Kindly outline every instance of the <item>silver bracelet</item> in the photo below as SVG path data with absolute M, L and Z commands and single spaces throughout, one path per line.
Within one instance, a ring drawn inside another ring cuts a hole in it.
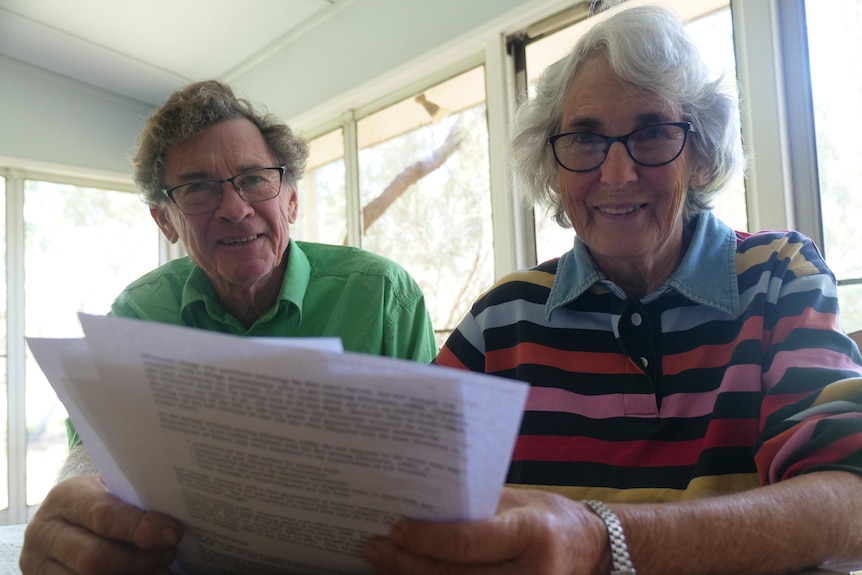
M 596 500 L 583 500 L 582 502 L 593 510 L 602 520 L 606 527 L 608 533 L 612 560 L 612 568 L 611 575 L 635 575 L 636 571 L 631 560 L 622 525 L 617 515 L 606 506 L 603 502 Z

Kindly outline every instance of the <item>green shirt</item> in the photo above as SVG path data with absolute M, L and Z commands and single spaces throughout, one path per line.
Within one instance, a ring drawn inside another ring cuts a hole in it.
M 356 248 L 291 240 L 289 244 L 287 266 L 278 301 L 248 328 L 224 309 L 203 270 L 186 257 L 173 260 L 134 281 L 114 301 L 109 315 L 134 318 L 245 336 L 312 337 L 324 336 L 341 338 L 345 350 L 412 360 L 428 363 L 436 356 L 437 346 L 422 292 L 413 278 L 398 264 L 381 256 Z M 67 420 L 70 447 L 80 443 L 77 433 Z

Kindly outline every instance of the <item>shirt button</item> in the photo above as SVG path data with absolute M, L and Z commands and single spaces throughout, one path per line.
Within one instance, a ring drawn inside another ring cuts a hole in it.
M 642 322 L 642 318 L 640 314 L 638 313 L 633 313 L 631 317 L 631 323 L 636 327 L 640 326 Z
M 644 368 L 648 368 L 649 367 L 649 363 L 647 358 L 642 356 L 640 359 L 642 364 Z

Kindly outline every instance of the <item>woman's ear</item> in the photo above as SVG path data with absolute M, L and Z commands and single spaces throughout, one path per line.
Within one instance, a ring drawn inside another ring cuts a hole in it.
M 695 166 L 690 175 L 689 182 L 689 188 L 702 189 L 705 187 L 708 182 L 708 176 L 706 168 L 701 165 Z
M 294 224 L 296 221 L 298 213 L 298 194 L 296 184 L 288 188 L 289 197 L 287 210 L 288 220 L 290 224 Z
M 150 212 L 151 216 L 154 220 L 165 237 L 171 244 L 175 244 L 179 240 L 179 235 L 175 227 L 168 216 L 167 209 L 164 207 L 150 206 Z

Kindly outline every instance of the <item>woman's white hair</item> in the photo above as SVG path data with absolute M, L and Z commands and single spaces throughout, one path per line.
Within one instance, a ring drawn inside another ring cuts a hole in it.
M 558 168 L 547 138 L 559 132 L 564 100 L 573 79 L 586 60 L 597 56 L 606 58 L 611 69 L 618 78 L 638 88 L 649 90 L 665 100 L 673 111 L 692 123 L 697 131 L 688 135 L 697 176 L 688 191 L 685 208 L 686 219 L 711 207 L 714 199 L 728 181 L 745 163 L 740 137 L 739 112 L 735 95 L 726 93 L 721 78 L 710 80 L 708 69 L 682 22 L 669 10 L 655 6 L 641 6 L 623 10 L 592 27 L 577 43 L 568 55 L 548 68 L 538 80 L 535 96 L 521 106 L 516 115 L 510 150 L 510 162 L 515 188 L 527 202 L 545 207 L 562 227 L 571 227 L 558 192 Z

